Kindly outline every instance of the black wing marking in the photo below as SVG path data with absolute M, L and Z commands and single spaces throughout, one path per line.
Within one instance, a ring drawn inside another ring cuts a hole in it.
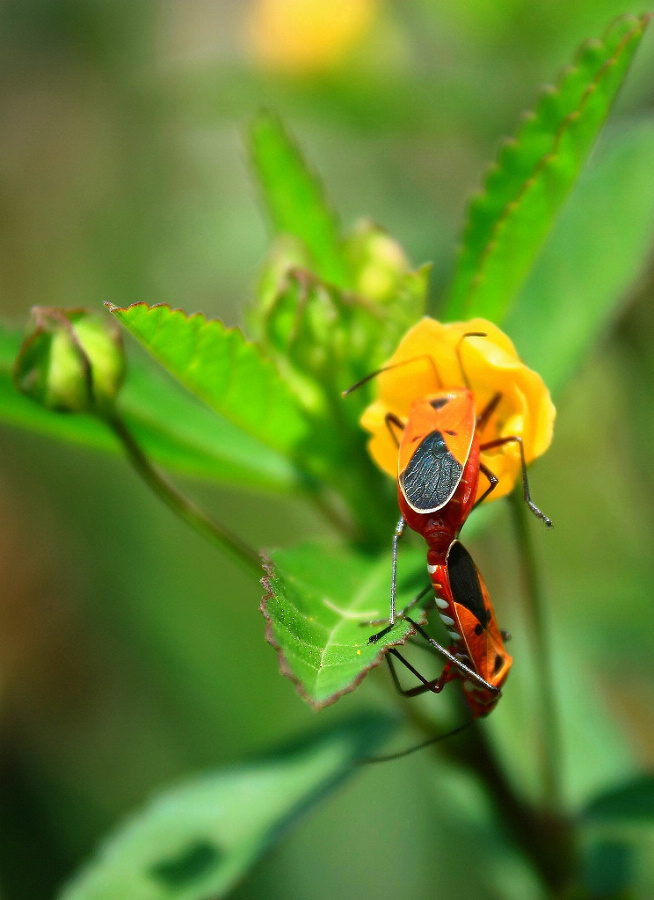
M 453 598 L 458 603 L 466 607 L 478 620 L 485 630 L 489 621 L 489 615 L 485 606 L 477 569 L 470 555 L 460 542 L 456 541 L 449 548 L 447 560 L 447 569 Z
M 407 500 L 413 508 L 419 511 L 435 510 L 440 508 L 450 499 L 461 480 L 463 467 L 450 452 L 441 432 L 435 429 L 420 442 L 400 479 L 402 490 Z

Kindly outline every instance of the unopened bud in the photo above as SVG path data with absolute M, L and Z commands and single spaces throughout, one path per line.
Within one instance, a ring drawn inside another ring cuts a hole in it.
M 396 292 L 399 281 L 409 270 L 409 264 L 402 247 L 381 228 L 370 222 L 364 221 L 357 228 L 345 241 L 344 248 L 351 271 L 356 291 L 371 299 L 381 302 L 391 301 L 396 298 Z
M 62 412 L 102 412 L 111 406 L 121 386 L 125 373 L 125 362 L 120 332 L 117 325 L 100 314 L 81 309 L 33 307 L 31 326 L 21 347 L 14 368 L 14 382 L 20 391 L 47 408 Z

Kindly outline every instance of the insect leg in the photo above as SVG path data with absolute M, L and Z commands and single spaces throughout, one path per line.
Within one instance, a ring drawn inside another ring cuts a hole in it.
M 502 393 L 497 391 L 477 417 L 476 422 L 476 429 L 481 432 L 485 426 L 502 399 Z
M 394 427 L 403 432 L 406 426 L 399 418 L 390 412 L 385 415 L 385 424 L 393 440 L 399 448 L 400 442 L 396 433 L 393 429 Z
M 529 488 L 526 463 L 522 438 L 519 436 L 507 436 L 480 445 L 480 450 L 482 451 L 498 447 L 510 442 L 517 442 L 519 447 L 520 453 L 523 484 L 523 494 L 525 503 L 536 517 L 543 520 L 546 527 L 552 527 L 552 521 L 532 502 Z
M 479 466 L 480 471 L 485 475 L 489 482 L 489 486 L 479 499 L 476 500 L 473 508 L 475 508 L 485 500 L 496 487 L 499 482 L 497 477 L 485 464 L 480 461 Z
M 397 571 L 397 550 L 398 542 L 404 533 L 406 522 L 403 516 L 401 516 L 394 532 L 393 543 L 392 569 L 391 578 L 390 607 L 389 625 L 380 632 L 372 636 L 368 639 L 368 643 L 375 643 L 382 637 L 390 631 L 394 625 L 396 617 L 395 610 Z
M 470 384 L 467 377 L 463 363 L 461 351 L 461 345 L 466 338 L 473 337 L 487 337 L 486 332 L 465 332 L 460 338 L 456 346 L 456 353 L 463 381 L 466 387 L 470 390 Z
M 429 681 L 416 669 L 395 649 L 391 649 L 386 657 L 394 684 L 398 692 L 406 697 L 414 697 L 430 691 L 436 693 L 440 693 L 445 683 L 440 677 L 431 681 Z M 422 684 L 410 689 L 404 689 L 401 685 L 394 666 L 392 662 L 391 655 L 398 659 Z
M 406 524 L 406 520 L 401 516 L 396 527 L 393 538 L 392 574 L 391 581 L 390 614 L 390 626 L 392 627 L 395 622 L 395 606 L 397 586 L 397 565 L 398 543 L 404 532 Z
M 399 612 L 396 615 L 396 620 L 404 618 L 407 613 L 428 594 L 433 591 L 433 587 L 430 583 Z M 381 625 L 388 622 L 388 619 L 378 619 L 376 620 L 370 620 L 359 623 L 363 626 Z
M 475 682 L 484 688 L 499 696 L 501 693 L 500 689 L 486 681 L 476 672 L 466 665 L 449 651 L 428 635 L 423 628 L 407 616 L 406 619 L 422 637 L 455 667 L 469 679 Z

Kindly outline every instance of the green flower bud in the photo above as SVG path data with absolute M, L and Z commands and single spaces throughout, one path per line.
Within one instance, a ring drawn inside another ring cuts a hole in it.
M 381 228 L 370 222 L 364 221 L 359 224 L 354 232 L 348 236 L 344 244 L 344 249 L 356 292 L 381 303 L 393 301 L 396 297 L 398 286 L 403 278 L 409 271 L 409 263 L 402 247 Z
M 81 309 L 33 307 L 31 326 L 18 354 L 14 368 L 14 379 L 17 389 L 47 408 L 61 412 L 102 412 L 112 405 L 125 375 L 125 361 L 120 332 L 117 325 L 100 314 Z
M 296 269 L 304 269 L 309 270 L 311 266 L 311 257 L 305 246 L 301 240 L 292 235 L 285 234 L 276 238 L 266 256 L 258 279 L 257 292 L 258 301 L 257 307 L 252 316 L 256 333 L 262 330 L 262 322 L 274 306 L 277 300 L 278 294 L 286 287 L 286 278 L 289 272 Z

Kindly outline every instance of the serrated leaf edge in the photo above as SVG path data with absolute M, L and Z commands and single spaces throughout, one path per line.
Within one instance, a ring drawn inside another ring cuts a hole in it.
M 143 306 L 149 311 L 163 308 L 167 309 L 173 314 L 178 314 L 187 321 L 191 321 L 198 318 L 203 319 L 208 326 L 216 325 L 221 327 L 225 334 L 238 333 L 246 344 L 252 346 L 260 352 L 259 346 L 254 342 L 246 338 L 239 326 L 227 326 L 220 319 L 208 317 L 205 313 L 198 311 L 189 314 L 183 309 L 179 307 L 173 307 L 167 303 L 163 303 L 149 304 L 145 301 L 137 301 L 125 307 L 121 307 L 106 301 L 104 304 L 108 311 L 113 314 L 127 312 L 137 307 Z M 266 358 L 262 356 L 262 360 L 274 367 L 272 363 Z
M 470 281 L 462 303 L 464 315 L 468 310 L 475 292 L 483 282 L 485 264 L 488 258 L 497 245 L 500 233 L 509 217 L 518 207 L 522 199 L 546 165 L 556 159 L 561 140 L 571 122 L 579 118 L 589 98 L 595 91 L 605 73 L 614 65 L 626 46 L 639 32 L 643 32 L 651 18 L 651 13 L 633 17 L 635 24 L 633 29 L 626 33 L 612 56 L 604 62 L 584 92 L 578 107 L 565 116 L 555 134 L 551 150 L 539 159 L 530 177 L 525 180 L 517 194 L 505 206 L 493 227 L 489 239 L 480 256 L 477 271 Z M 463 234 L 458 253 L 460 257 L 465 250 L 466 239 L 473 227 L 471 205 L 469 215 L 463 230 Z M 521 135 L 514 138 L 508 137 L 503 141 L 496 158 L 489 166 L 489 171 L 499 166 L 499 158 L 506 142 L 519 144 Z M 543 90 L 550 93 L 559 92 L 562 83 L 575 63 L 564 70 L 555 87 L 548 87 Z M 480 199 L 489 194 L 485 188 L 475 194 L 475 199 Z M 575 61 L 579 58 L 588 42 L 585 42 L 576 54 Z M 536 115 L 535 111 L 531 110 L 524 115 Z M 614 22 L 604 34 L 607 35 L 614 26 Z M 605 37 L 600 42 L 605 43 Z
M 221 330 L 221 334 L 227 336 L 238 334 L 242 341 L 242 346 L 252 348 L 257 354 L 262 365 L 267 368 L 271 377 L 277 380 L 279 390 L 286 393 L 284 399 L 294 404 L 298 415 L 298 421 L 303 421 L 306 427 L 306 420 L 298 400 L 286 385 L 275 363 L 264 352 L 259 344 L 248 339 L 239 326 L 227 326 L 219 318 L 211 318 L 201 311 L 195 312 L 190 314 L 178 307 L 172 307 L 167 303 L 149 304 L 144 301 L 138 301 L 125 307 L 120 307 L 105 301 L 106 308 L 113 314 L 125 312 L 141 306 L 150 311 L 163 308 L 168 310 L 174 315 L 179 315 L 187 322 L 191 322 L 195 319 L 201 319 L 204 323 L 204 327 Z M 219 412 L 207 399 L 201 398 L 206 403 L 218 414 L 231 421 L 248 433 L 253 433 L 236 419 L 225 412 Z M 144 348 L 167 370 L 167 365 L 156 352 L 148 347 Z M 186 387 L 184 381 L 173 374 L 173 377 Z M 252 436 L 261 441 L 261 435 L 254 432 Z M 272 443 L 273 449 L 280 450 L 278 446 Z M 129 331 L 129 326 L 121 322 Z
M 315 190 L 325 219 L 330 222 L 335 242 L 333 248 L 335 255 L 331 262 L 336 265 L 335 273 L 337 277 L 332 281 L 326 278 L 321 279 L 325 284 L 342 290 L 346 290 L 346 267 L 342 257 L 343 238 L 340 217 L 336 208 L 329 200 L 322 177 L 307 159 L 297 138 L 286 126 L 281 117 L 268 109 L 261 109 L 250 124 L 249 159 L 256 178 L 272 231 L 277 235 L 293 233 L 279 228 L 266 196 L 266 188 L 258 167 L 254 135 L 261 123 L 273 123 L 285 140 L 288 148 L 294 153 L 305 175 Z M 303 244 L 316 265 L 321 265 L 314 251 L 300 235 L 292 234 Z M 339 276 L 343 281 L 342 285 L 339 281 Z
M 275 638 L 274 631 L 274 623 L 268 612 L 268 601 L 275 596 L 272 585 L 275 564 L 265 553 L 261 553 L 262 566 L 266 574 L 260 581 L 267 593 L 263 596 L 259 607 L 266 621 L 265 638 L 267 643 L 271 645 L 277 654 L 280 673 L 292 682 L 298 694 L 316 711 L 331 705 L 343 696 L 355 690 L 371 670 L 380 666 L 387 652 L 393 647 L 405 645 L 411 636 L 415 635 L 415 629 L 410 629 L 405 636 L 383 646 L 376 657 L 356 676 L 350 684 L 321 701 L 316 700 L 306 689 L 300 679 L 291 671 L 283 650 Z M 419 620 L 419 624 L 424 624 L 425 618 L 424 611 Z

